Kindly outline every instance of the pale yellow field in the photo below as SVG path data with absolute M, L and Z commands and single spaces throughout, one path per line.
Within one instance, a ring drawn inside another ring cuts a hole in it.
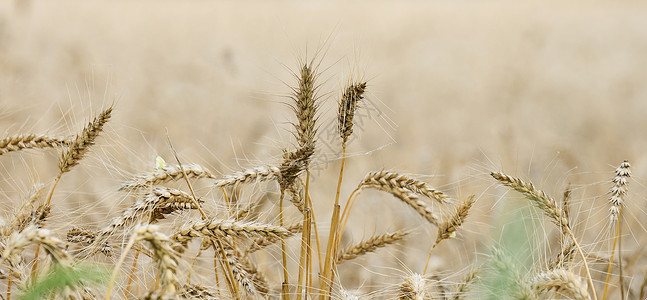
M 506 237 L 502 230 L 509 214 L 528 204 L 521 196 L 497 185 L 488 173 L 499 171 L 528 180 L 559 200 L 569 182 L 573 189 L 571 222 L 586 251 L 602 256 L 611 254 L 607 195 L 615 169 L 624 159 L 631 161 L 632 171 L 626 206 L 623 255 L 635 258 L 624 274 L 633 299 L 637 299 L 647 265 L 641 251 L 646 242 L 647 125 L 647 4 L 639 1 L 601 2 L 515 1 L 330 1 L 166 1 L 0 1 L 0 137 L 30 132 L 64 136 L 76 134 L 100 109 L 114 103 L 113 118 L 82 165 L 63 177 L 54 195 L 50 227 L 62 240 L 72 223 L 98 228 L 133 203 L 133 197 L 117 191 L 119 184 L 139 172 L 152 170 L 156 155 L 175 163 L 166 141 L 167 131 L 183 161 L 202 164 L 221 176 L 261 164 L 280 164 L 282 150 L 296 147 L 289 122 L 295 121 L 289 97 L 300 62 L 315 57 L 320 75 L 319 147 L 313 165 L 312 195 L 320 229 L 327 236 L 340 163 L 340 150 L 334 121 L 341 90 L 351 77 L 368 81 L 367 102 L 360 110 L 342 187 L 343 200 L 369 171 L 386 169 L 414 175 L 457 200 L 475 194 L 478 201 L 456 239 L 441 242 L 432 261 L 431 269 L 448 285 L 456 283 L 473 264 L 486 260 L 490 247 Z M 342 242 L 343 246 L 385 231 L 408 230 L 412 233 L 401 243 L 340 266 L 336 284 L 376 298 L 390 298 L 404 276 L 421 271 L 437 230 L 392 197 L 374 191 L 359 197 Z M 58 171 L 56 149 L 0 155 L 0 208 L 4 221 L 35 182 L 51 183 Z M 532 210 L 538 247 L 528 254 L 536 267 L 542 267 L 559 249 L 559 230 L 536 210 Z M 273 285 L 280 291 L 280 247 L 255 257 Z M 604 285 L 607 264 L 599 261 L 591 266 L 599 298 Z M 265 204 L 260 220 L 277 222 L 276 198 Z M 290 240 L 290 268 L 297 274 L 299 237 Z M 243 193 L 249 199 L 268 191 L 277 197 L 276 186 L 267 184 Z M 199 185 L 196 192 L 210 200 L 221 196 L 208 184 Z M 141 294 L 150 286 L 154 271 L 152 266 L 140 283 Z M 287 223 L 299 222 L 300 214 L 290 209 Z M 215 287 L 205 270 L 198 282 Z M 609 299 L 621 299 L 616 288 Z M 112 264 L 119 256 L 100 260 Z M 224 208 L 222 203 L 211 203 L 212 207 Z M 181 217 L 168 224 L 182 224 Z

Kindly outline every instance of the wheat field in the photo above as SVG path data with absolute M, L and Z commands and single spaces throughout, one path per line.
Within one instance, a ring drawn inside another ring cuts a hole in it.
M 19 0 L 0 2 L 0 294 L 3 299 L 417 299 L 645 299 L 647 292 L 646 226 L 647 142 L 643 129 L 647 127 L 647 5 L 639 1 L 602 2 L 512 1 L 328 1 L 41 1 Z

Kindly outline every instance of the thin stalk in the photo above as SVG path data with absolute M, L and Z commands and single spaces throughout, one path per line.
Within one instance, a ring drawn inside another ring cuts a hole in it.
M 134 274 L 137 266 L 138 260 L 139 254 L 140 256 L 141 251 L 142 250 L 138 249 L 133 260 L 133 265 L 132 263 L 131 269 L 129 273 L 129 278 L 127 283 L 125 292 L 124 293 L 126 297 L 128 297 L 132 283 L 134 279 Z
M 306 250 L 306 279 L 305 277 L 306 294 L 305 299 L 309 299 L 308 294 L 309 296 L 312 286 L 312 247 L 308 246 Z M 311 228 L 312 224 L 311 213 L 310 209 L 307 209 L 308 216 L 304 230 L 307 231 L 306 238 L 306 244 L 311 245 Z
M 12 283 L 13 271 L 10 267 L 7 281 L 7 285 L 6 300 L 10 300 L 11 296 L 12 288 Z
M 341 218 L 342 222 L 341 228 L 340 231 L 340 235 L 343 235 L 349 216 L 351 210 L 355 200 L 356 199 L 358 194 L 359 194 L 360 189 L 359 187 L 352 191 L 347 201 Z
M 330 299 L 330 295 L 332 284 L 331 279 L 330 281 L 331 276 L 333 247 L 334 246 L 336 229 L 339 221 L 340 206 L 336 205 L 333 210 L 331 228 L 328 242 L 327 246 L 326 257 L 324 263 L 324 271 L 322 275 L 321 282 L 320 286 L 323 293 L 320 299 Z
M 618 226 L 617 232 L 618 230 L 617 236 L 618 234 L 618 254 L 619 276 L 619 284 L 621 295 L 621 299 L 623 300 L 627 298 L 625 298 L 624 287 L 623 273 L 622 254 L 622 242 L 621 233 L 622 225 L 621 221 L 623 212 L 621 211 L 618 217 L 617 228 Z
M 216 294 L 219 299 L 220 297 L 220 283 L 218 273 L 218 267 L 217 269 L 218 261 L 219 261 L 217 257 L 217 256 L 214 255 L 214 271 L 216 282 Z
M 34 284 L 36 279 L 35 275 L 38 267 L 38 261 L 40 249 L 40 244 L 38 244 L 37 243 L 33 261 L 34 261 L 34 263 L 31 269 L 30 276 L 32 280 Z M 63 174 L 63 172 L 59 172 L 49 193 L 47 199 L 46 206 L 49 206 L 55 189 L 61 178 Z
M 611 255 L 607 271 L 607 273 L 604 290 L 603 292 L 603 296 L 602 300 L 605 300 L 607 296 L 608 289 L 608 285 L 610 280 L 611 273 L 614 259 L 615 251 L 618 239 L 620 229 L 618 225 L 618 222 L 616 222 L 616 229 L 613 243 Z
M 119 272 L 119 270 L 121 266 L 124 262 L 128 253 L 133 246 L 135 242 L 135 238 L 131 238 L 127 245 L 126 246 L 115 267 L 112 274 L 108 285 L 106 294 L 104 299 L 109 300 L 111 295 L 112 289 L 114 285 L 117 276 Z
M 593 299 L 593 300 L 597 300 L 597 297 L 590 272 L 586 258 L 577 240 L 569 227 L 566 227 L 566 232 L 568 233 L 576 247 L 580 255 L 584 265 L 587 277 L 587 280 L 589 285 L 592 292 L 591 294 Z
M 196 255 L 192 260 L 187 277 L 187 278 L 186 282 L 189 283 L 191 282 L 191 276 L 195 263 L 201 254 L 202 252 L 202 248 L 201 246 Z
M 301 249 L 299 267 L 299 271 L 297 285 L 297 300 L 301 300 L 302 298 L 303 290 L 304 276 L 307 277 L 306 271 L 307 267 L 307 263 L 306 260 L 308 244 L 307 243 L 307 236 L 308 232 L 307 228 L 310 211 L 310 209 L 306 207 L 303 216 L 303 227 L 301 241 Z
M 437 240 L 432 246 L 429 252 L 427 260 L 424 268 L 422 273 L 423 277 L 425 275 L 428 268 L 429 263 L 432 256 L 433 251 L 438 244 L 439 244 L 440 240 Z
M 339 209 L 340 211 L 339 201 L 346 157 L 346 145 L 342 143 L 342 157 L 340 170 L 336 192 L 334 205 L 334 209 L 332 217 L 328 244 L 324 264 L 324 277 L 325 283 L 324 295 L 328 298 L 330 298 L 332 284 L 332 269 L 334 269 L 337 245 L 338 241 L 337 236 L 339 232 L 339 226 L 340 220 Z
M 288 281 L 287 258 L 285 239 L 281 239 L 282 261 L 283 272 L 283 276 L 284 282 L 283 280 L 282 295 L 282 299 L 289 299 L 289 294 L 285 291 L 288 287 L 287 285 L 289 281 Z M 279 206 L 279 226 L 284 227 L 283 207 L 284 191 L 282 190 L 280 195 Z

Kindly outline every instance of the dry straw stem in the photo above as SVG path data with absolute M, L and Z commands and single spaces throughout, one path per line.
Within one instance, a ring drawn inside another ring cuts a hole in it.
M 68 145 L 68 139 L 60 137 L 54 137 L 46 135 L 32 134 L 26 135 L 19 135 L 7 137 L 3 139 L 0 139 L 0 155 L 2 155 L 9 152 L 18 151 L 26 149 L 35 149 L 54 148 L 62 146 Z
M 67 172 L 81 160 L 88 151 L 89 147 L 93 145 L 96 138 L 102 131 L 104 126 L 110 118 L 113 109 L 112 105 L 95 117 L 93 121 L 88 124 L 79 135 L 78 135 L 70 142 L 69 147 L 66 151 L 64 151 L 59 162 L 59 168 L 61 173 Z
M 289 235 L 289 230 L 278 226 L 253 222 L 245 222 L 229 220 L 212 219 L 208 220 L 203 220 L 195 222 L 190 222 L 182 226 L 180 230 L 170 238 L 179 245 L 177 246 L 185 245 L 191 240 L 196 237 L 212 237 L 217 238 L 229 236 L 234 237 L 275 237 L 279 238 Z
M 358 83 L 350 84 L 345 90 L 339 103 L 338 114 L 337 116 L 338 120 L 338 131 L 342 141 L 342 147 L 345 147 L 349 138 L 353 131 L 353 118 L 365 91 L 366 87 L 366 82 Z
M 182 170 L 179 165 L 175 165 L 171 166 L 167 166 L 162 169 L 156 169 L 153 171 L 140 174 L 136 176 L 132 179 L 123 183 L 119 188 L 119 190 L 133 190 L 147 188 L 153 185 L 158 185 L 172 181 L 176 181 L 183 178 Z M 197 164 L 189 164 L 187 165 L 183 165 L 184 170 L 189 178 L 196 178 L 194 179 L 204 178 L 215 179 L 215 176 L 207 169 Z
M 280 175 L 280 170 L 278 167 L 270 166 L 259 166 L 253 168 L 247 169 L 243 171 L 228 175 L 223 178 L 216 181 L 215 186 L 219 188 L 227 186 L 233 186 L 239 184 L 249 183 L 253 183 L 271 180 L 275 179 Z
M 336 259 L 336 263 L 339 264 L 345 261 L 351 260 L 356 258 L 367 253 L 373 252 L 380 248 L 384 247 L 388 245 L 393 244 L 403 239 L 408 233 L 402 232 L 394 232 L 375 236 L 363 241 L 358 244 L 347 249 L 338 254 Z
M 562 230 L 563 234 L 569 236 L 575 245 L 579 253 L 585 268 L 588 282 L 591 290 L 591 294 L 594 300 L 597 300 L 595 289 L 586 258 L 570 227 L 569 223 L 562 209 L 558 207 L 556 201 L 544 193 L 543 191 L 536 189 L 532 183 L 527 183 L 520 179 L 496 172 L 492 172 L 491 176 L 497 180 L 502 184 L 511 188 L 522 194 L 539 208 Z
M 566 294 L 572 297 L 576 300 L 583 300 L 590 299 L 586 285 L 582 282 L 580 277 L 571 272 L 564 269 L 557 269 L 549 271 L 534 276 L 531 280 L 533 289 L 538 297 L 542 292 L 547 292 L 553 289 L 563 294 Z
M 425 278 L 420 274 L 414 274 L 410 276 L 403 279 L 404 282 L 399 287 L 397 299 L 404 300 L 422 300 L 427 299 L 426 282 Z
M 284 236 L 266 236 L 255 239 L 250 246 L 245 252 L 248 254 L 265 248 L 277 242 L 282 239 L 290 237 L 298 233 L 302 232 L 303 227 L 303 223 L 297 223 L 284 228 L 289 232 Z

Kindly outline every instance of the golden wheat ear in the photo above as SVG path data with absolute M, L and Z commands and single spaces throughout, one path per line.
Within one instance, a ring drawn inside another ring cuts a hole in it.
M 70 143 L 68 148 L 63 153 L 59 161 L 59 168 L 61 173 L 68 172 L 73 167 L 78 164 L 81 159 L 86 155 L 90 148 L 94 143 L 96 138 L 103 130 L 104 125 L 109 121 L 113 110 L 113 106 L 111 106 L 104 110 L 89 123 Z
M 404 232 L 394 232 L 375 236 L 363 241 L 358 244 L 351 247 L 339 253 L 336 259 L 336 263 L 339 264 L 345 261 L 351 260 L 368 253 L 375 252 L 378 248 L 382 248 L 388 245 L 396 243 L 404 238 L 408 234 Z
M 353 132 L 353 119 L 356 111 L 359 106 L 359 102 L 363 99 L 363 95 L 366 89 L 366 82 L 361 83 L 350 84 L 345 90 L 339 103 L 337 116 L 338 122 L 338 132 L 342 140 L 342 147 L 345 147 L 349 138 Z
M 68 138 L 56 137 L 46 135 L 31 134 L 27 135 L 19 135 L 7 137 L 3 139 L 0 139 L 0 156 L 9 152 L 19 151 L 29 149 L 36 149 L 55 148 L 68 145 L 69 141 Z

